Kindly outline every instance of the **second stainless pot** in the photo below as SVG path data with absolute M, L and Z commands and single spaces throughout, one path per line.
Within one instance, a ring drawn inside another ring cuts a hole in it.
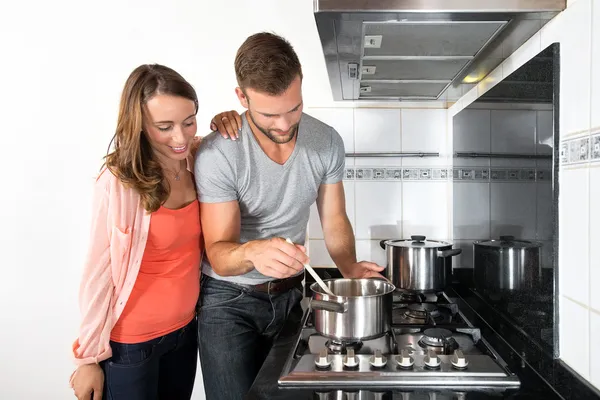
M 379 245 L 387 252 L 387 260 L 386 277 L 399 289 L 423 293 L 441 291 L 448 285 L 452 272 L 452 257 L 461 253 L 462 249 L 453 249 L 452 244 L 440 241 L 426 240 L 426 236 L 411 236 L 411 240 L 382 240 Z
M 375 279 L 332 279 L 323 281 L 336 296 L 327 295 L 316 282 L 310 286 L 313 296 L 309 306 L 313 309 L 314 325 L 317 332 L 326 337 L 341 341 L 352 341 L 365 340 L 379 337 L 391 330 L 393 293 L 396 289 L 393 285 L 383 280 Z
M 522 240 L 517 240 L 512 236 L 501 236 L 499 240 L 491 240 L 477 241 L 473 242 L 474 252 L 474 277 L 476 286 L 481 289 L 506 290 L 510 291 L 519 290 L 529 290 L 534 288 L 538 285 L 541 278 L 541 268 L 540 257 L 541 243 Z

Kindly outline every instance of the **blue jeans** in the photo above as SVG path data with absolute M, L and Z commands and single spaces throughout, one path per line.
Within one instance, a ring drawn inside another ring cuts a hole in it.
M 297 319 L 297 325 L 300 329 L 302 314 L 300 303 L 303 293 L 297 288 L 275 295 L 253 291 L 248 288 L 219 280 L 203 275 L 202 279 L 198 317 L 198 335 L 200 359 L 205 390 L 207 400 L 241 400 L 250 388 L 272 346 L 274 340 L 281 330 L 287 318 Z
M 104 393 L 103 400 L 190 400 L 193 389 L 197 365 L 197 321 L 195 319 L 184 327 L 161 337 L 137 344 L 129 344 L 110 342 L 113 354 L 111 358 L 101 363 L 105 376 Z

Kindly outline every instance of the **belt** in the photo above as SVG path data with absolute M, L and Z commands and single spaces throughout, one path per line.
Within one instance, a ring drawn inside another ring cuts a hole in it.
M 296 287 L 300 289 L 301 287 L 301 283 L 304 278 L 304 274 L 300 274 L 289 278 L 275 280 L 256 285 L 248 285 L 252 290 L 263 293 L 274 294 L 286 292 Z

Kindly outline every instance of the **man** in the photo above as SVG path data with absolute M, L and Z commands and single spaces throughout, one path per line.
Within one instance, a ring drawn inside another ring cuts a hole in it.
M 270 349 L 274 339 L 291 313 L 301 312 L 299 305 L 302 295 L 299 289 L 303 276 L 303 266 L 308 260 L 303 246 L 310 207 L 316 200 L 328 251 L 345 278 L 379 277 L 383 267 L 367 262 L 357 263 L 352 229 L 346 214 L 343 184 L 345 154 L 342 139 L 334 129 L 302 112 L 302 74 L 300 62 L 291 45 L 281 37 L 267 33 L 259 33 L 248 38 L 239 49 L 234 63 L 238 85 L 236 93 L 243 107 L 247 109 L 241 119 L 241 133 L 236 141 L 223 139 L 216 132 L 206 137 L 200 147 L 195 166 L 203 231 L 208 260 L 204 261 L 199 314 L 199 348 L 207 399 L 240 400 L 249 389 Z M 288 237 L 297 245 L 286 243 Z

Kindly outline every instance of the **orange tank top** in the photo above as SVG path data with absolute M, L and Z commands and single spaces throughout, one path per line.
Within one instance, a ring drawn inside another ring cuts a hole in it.
M 200 260 L 202 251 L 200 218 L 198 200 L 180 209 L 174 210 L 161 207 L 151 215 L 148 237 L 138 276 L 121 316 L 111 332 L 111 340 L 122 343 L 139 343 L 159 337 L 174 331 L 186 325 L 194 318 L 196 304 L 199 296 Z

